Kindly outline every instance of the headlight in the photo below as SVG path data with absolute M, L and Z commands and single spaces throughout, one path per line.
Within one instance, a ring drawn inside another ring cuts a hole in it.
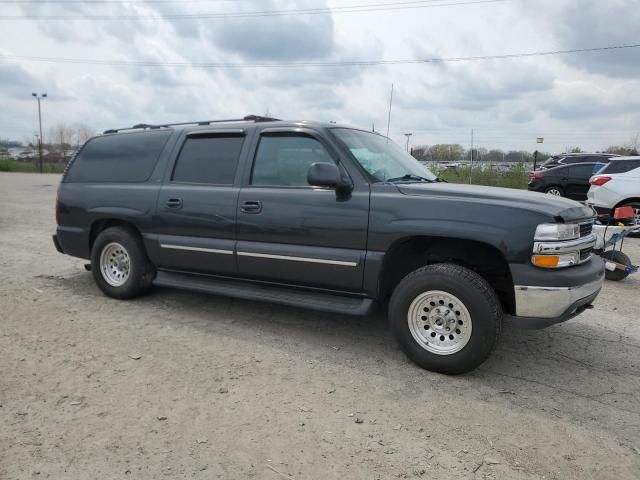
M 580 228 L 579 224 L 563 224 L 560 223 L 556 224 L 539 224 L 535 233 L 535 241 L 558 241 L 578 239 L 580 236 Z

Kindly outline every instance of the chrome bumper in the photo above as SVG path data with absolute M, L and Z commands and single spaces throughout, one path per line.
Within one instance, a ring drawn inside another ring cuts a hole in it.
M 575 311 L 581 306 L 580 301 L 597 294 L 602 287 L 604 279 L 604 275 L 596 281 L 582 285 L 567 287 L 555 287 L 527 286 L 515 285 L 516 317 L 555 318 L 566 316 L 570 317 L 573 312 L 567 310 L 574 308 Z

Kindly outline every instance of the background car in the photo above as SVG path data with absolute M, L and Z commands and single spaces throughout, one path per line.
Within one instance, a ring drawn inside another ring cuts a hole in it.
M 611 215 L 616 208 L 627 205 L 633 206 L 636 211 L 640 210 L 640 156 L 632 157 L 618 157 L 606 166 L 590 179 L 590 188 L 588 192 L 588 203 L 594 207 L 599 214 Z
M 534 171 L 530 173 L 530 180 L 528 184 L 528 190 L 559 196 L 581 201 L 586 200 L 590 185 L 589 181 L 591 177 L 601 169 L 603 165 L 600 163 L 578 163 L 576 164 L 559 166 L 543 170 Z
M 540 165 L 537 169 L 542 170 L 553 168 L 559 166 L 580 163 L 596 163 L 607 164 L 613 158 L 620 156 L 616 154 L 600 153 L 564 153 L 550 157 Z

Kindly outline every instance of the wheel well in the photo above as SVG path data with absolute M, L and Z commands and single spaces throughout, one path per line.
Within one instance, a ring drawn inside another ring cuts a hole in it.
M 134 232 L 138 235 L 141 236 L 139 231 L 136 226 L 129 222 L 123 220 L 115 219 L 101 219 L 93 222 L 91 226 L 89 238 L 89 251 L 91 251 L 94 243 L 99 234 L 106 229 L 111 227 L 118 226 L 124 227 Z
M 388 299 L 399 282 L 409 273 L 425 265 L 439 263 L 452 263 L 466 267 L 474 271 L 484 278 L 492 287 L 500 300 L 504 313 L 515 314 L 515 298 L 512 279 L 508 263 L 498 249 L 485 243 L 471 240 L 421 236 L 408 238 L 396 241 L 387 252 L 384 259 L 379 283 L 380 297 L 384 300 Z
M 640 198 L 636 197 L 632 197 L 624 200 L 615 205 L 612 210 L 612 215 L 613 213 L 613 211 L 617 208 L 628 203 L 640 203 Z

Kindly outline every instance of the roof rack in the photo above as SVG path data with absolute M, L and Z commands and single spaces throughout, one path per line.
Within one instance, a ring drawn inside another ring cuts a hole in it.
M 115 129 L 109 129 L 104 131 L 103 134 L 111 134 L 126 131 L 144 129 L 142 130 L 151 129 L 158 129 L 178 126 L 193 125 L 204 126 L 216 123 L 252 122 L 258 123 L 259 122 L 266 122 L 279 121 L 280 119 L 270 117 L 254 115 L 249 115 L 242 118 L 217 120 L 197 121 L 185 122 L 166 124 L 160 124 L 158 125 L 141 123 L 137 124 L 132 127 L 128 127 Z

